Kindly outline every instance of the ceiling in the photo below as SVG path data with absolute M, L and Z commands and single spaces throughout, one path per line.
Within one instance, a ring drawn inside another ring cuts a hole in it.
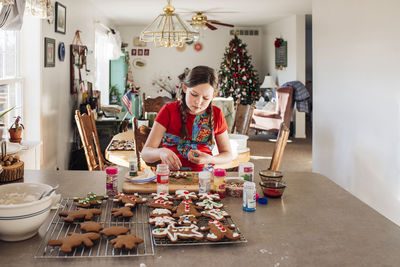
M 258 26 L 267 24 L 288 16 L 296 14 L 311 14 L 311 6 L 312 0 L 171 0 L 171 4 L 176 8 L 175 12 L 180 14 L 185 19 L 190 19 L 193 14 L 183 12 L 203 10 L 214 12 L 228 12 L 226 13 L 207 13 L 208 18 L 235 25 L 236 26 Z M 90 0 L 106 18 L 107 17 L 114 26 L 121 26 L 144 25 L 150 24 L 162 11 L 167 2 L 166 0 Z

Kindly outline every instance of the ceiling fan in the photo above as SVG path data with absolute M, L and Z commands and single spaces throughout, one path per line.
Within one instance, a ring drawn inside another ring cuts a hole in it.
M 191 20 L 188 21 L 190 24 L 196 28 L 208 28 L 211 30 L 217 30 L 217 29 L 214 25 L 210 25 L 212 24 L 224 26 L 229 27 L 234 27 L 234 25 L 220 22 L 216 20 L 209 20 L 205 14 L 204 16 L 205 11 L 194 11 L 195 15 L 193 15 Z

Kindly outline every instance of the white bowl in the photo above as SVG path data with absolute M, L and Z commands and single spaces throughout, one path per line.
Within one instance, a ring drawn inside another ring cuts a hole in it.
M 237 147 L 238 151 L 243 150 L 247 148 L 247 139 L 250 138 L 246 135 L 236 134 L 229 134 L 229 137 L 231 144 L 232 142 L 237 143 Z
M 55 193 L 53 192 L 50 196 L 37 200 L 44 191 L 48 191 L 52 189 L 52 187 L 45 184 L 31 183 L 15 183 L 0 186 L 0 239 L 6 241 L 18 241 L 27 239 L 35 235 L 40 227 L 48 216 L 52 205 Z M 14 196 L 16 201 L 17 199 L 22 200 L 23 198 L 28 202 L 17 204 L 5 204 L 3 200 L 12 198 Z

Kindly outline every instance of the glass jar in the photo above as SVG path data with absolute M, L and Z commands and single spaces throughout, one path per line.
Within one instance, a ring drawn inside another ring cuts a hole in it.
M 118 172 L 118 168 L 116 167 L 107 167 L 106 170 L 106 194 L 110 197 L 112 197 L 118 194 L 118 178 L 117 180 Z
M 255 183 L 253 182 L 249 182 L 245 181 L 243 185 L 243 210 L 245 211 L 252 212 L 256 210 L 256 192 Z
M 225 197 L 225 185 L 226 171 L 223 169 L 215 169 L 214 172 L 214 192 L 219 194 L 221 198 L 222 197 Z
M 137 162 L 136 158 L 134 154 L 130 154 L 129 161 L 129 176 L 138 176 Z
M 199 193 L 208 193 L 210 192 L 210 188 L 211 174 L 209 171 L 201 171 L 203 172 L 199 172 Z
M 156 171 L 157 179 L 157 194 L 164 193 L 164 194 L 168 194 L 169 192 L 169 169 L 167 164 L 158 164 L 157 167 Z
M 238 169 L 238 176 L 243 178 L 246 181 L 254 182 L 254 164 L 250 162 L 239 162 Z

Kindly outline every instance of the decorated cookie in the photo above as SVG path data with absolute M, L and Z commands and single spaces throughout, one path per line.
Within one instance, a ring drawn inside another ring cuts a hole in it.
M 114 244 L 114 248 L 116 249 L 120 249 L 124 248 L 130 250 L 134 249 L 136 244 L 138 244 L 143 243 L 143 239 L 139 238 L 132 234 L 128 235 L 120 235 L 110 241 L 110 243 Z
M 122 192 L 116 195 L 115 194 L 113 201 L 115 202 L 124 204 L 126 206 L 133 207 L 131 208 L 135 207 L 136 204 L 141 204 L 146 202 L 148 200 L 145 198 L 141 198 L 137 195 L 139 194 L 130 195 L 126 195 Z
M 150 217 L 149 219 L 149 223 L 156 226 L 157 227 L 167 227 L 165 226 L 176 221 L 175 220 L 173 217 L 169 216 L 159 216 L 157 217 Z
M 198 222 L 198 221 L 194 215 L 181 215 L 178 220 L 178 225 L 183 225 L 188 226 L 192 224 L 197 224 Z
M 112 210 L 112 214 L 114 217 L 118 217 L 121 216 L 125 218 L 128 218 L 133 217 L 134 213 L 131 211 L 131 207 L 129 206 L 123 206 L 125 207 L 117 208 L 113 208 Z
M 186 190 L 176 190 L 175 195 L 175 199 L 182 200 L 197 200 L 198 198 L 195 192 L 190 192 Z
M 108 199 L 108 196 L 106 195 L 96 195 L 95 193 L 91 192 L 89 192 L 86 197 L 76 197 L 75 196 L 74 201 L 78 203 L 76 205 L 79 207 L 88 208 L 93 206 L 97 206 L 102 204 L 102 200 L 107 199 Z
M 82 219 L 86 220 L 90 220 L 92 219 L 94 215 L 98 215 L 101 214 L 101 210 L 99 209 L 79 209 L 77 210 L 67 211 L 63 211 L 59 212 L 59 216 L 63 217 L 67 217 L 63 220 L 66 222 L 72 222 L 75 220 L 82 220 Z
M 215 201 L 219 201 L 221 200 L 220 196 L 216 193 L 212 194 L 214 193 L 202 193 L 198 194 L 198 196 L 200 201 L 206 199 Z
M 208 199 L 204 199 L 203 201 L 196 203 L 196 207 L 197 206 L 201 207 L 207 210 L 213 209 L 216 208 L 222 208 L 223 206 L 223 204 L 218 202 L 213 201 Z
M 196 217 L 200 217 L 201 215 L 202 214 L 198 212 L 195 206 L 191 200 L 184 200 L 177 206 L 172 210 L 176 212 L 173 216 L 173 217 L 178 218 L 182 215 L 193 215 Z
M 169 194 L 165 193 L 152 193 L 153 200 L 156 200 L 161 199 L 167 201 L 174 199 L 172 198 L 174 197 Z
M 167 209 L 171 210 L 175 207 L 173 207 L 173 202 L 171 201 L 167 201 L 160 199 L 156 200 L 154 200 L 149 204 L 148 205 L 149 207 L 158 208 Z
M 74 233 L 69 233 L 67 237 L 62 238 L 55 240 L 50 240 L 48 243 L 49 246 L 61 246 L 60 249 L 63 252 L 68 253 L 72 251 L 72 248 L 77 247 L 83 244 L 87 247 L 91 247 L 94 245 L 93 241 L 99 239 L 100 235 L 96 233 L 86 233 L 82 234 Z
M 80 227 L 83 231 L 88 232 L 99 232 L 103 227 L 100 223 L 92 221 L 88 221 L 80 224 Z
M 150 217 L 165 216 L 172 215 L 172 212 L 170 210 L 162 208 L 155 208 L 157 209 L 153 209 L 150 213 Z
M 131 230 L 127 227 L 123 226 L 114 226 L 112 227 L 106 228 L 101 231 L 100 233 L 106 236 L 117 236 L 119 235 L 128 233 Z
M 222 220 L 226 217 L 230 217 L 230 216 L 226 211 L 219 209 L 212 209 L 210 210 L 206 210 L 201 212 L 202 215 L 206 217 L 209 217 L 215 220 Z
M 183 226 L 177 226 L 174 224 L 170 224 L 165 228 L 156 228 L 152 230 L 152 234 L 154 237 L 161 238 L 167 237 L 169 238 L 171 242 L 177 242 L 179 238 L 180 239 L 191 239 L 202 240 L 204 236 L 203 235 L 203 234 L 199 232 L 199 228 L 197 225 Z
M 209 231 L 209 232 L 206 237 L 208 241 L 218 241 L 224 238 L 225 237 L 231 240 L 236 240 L 240 238 L 239 234 L 231 230 L 230 228 L 234 228 L 234 224 L 233 226 L 223 225 L 217 220 L 210 220 L 208 223 L 208 227 L 201 227 L 200 231 Z

